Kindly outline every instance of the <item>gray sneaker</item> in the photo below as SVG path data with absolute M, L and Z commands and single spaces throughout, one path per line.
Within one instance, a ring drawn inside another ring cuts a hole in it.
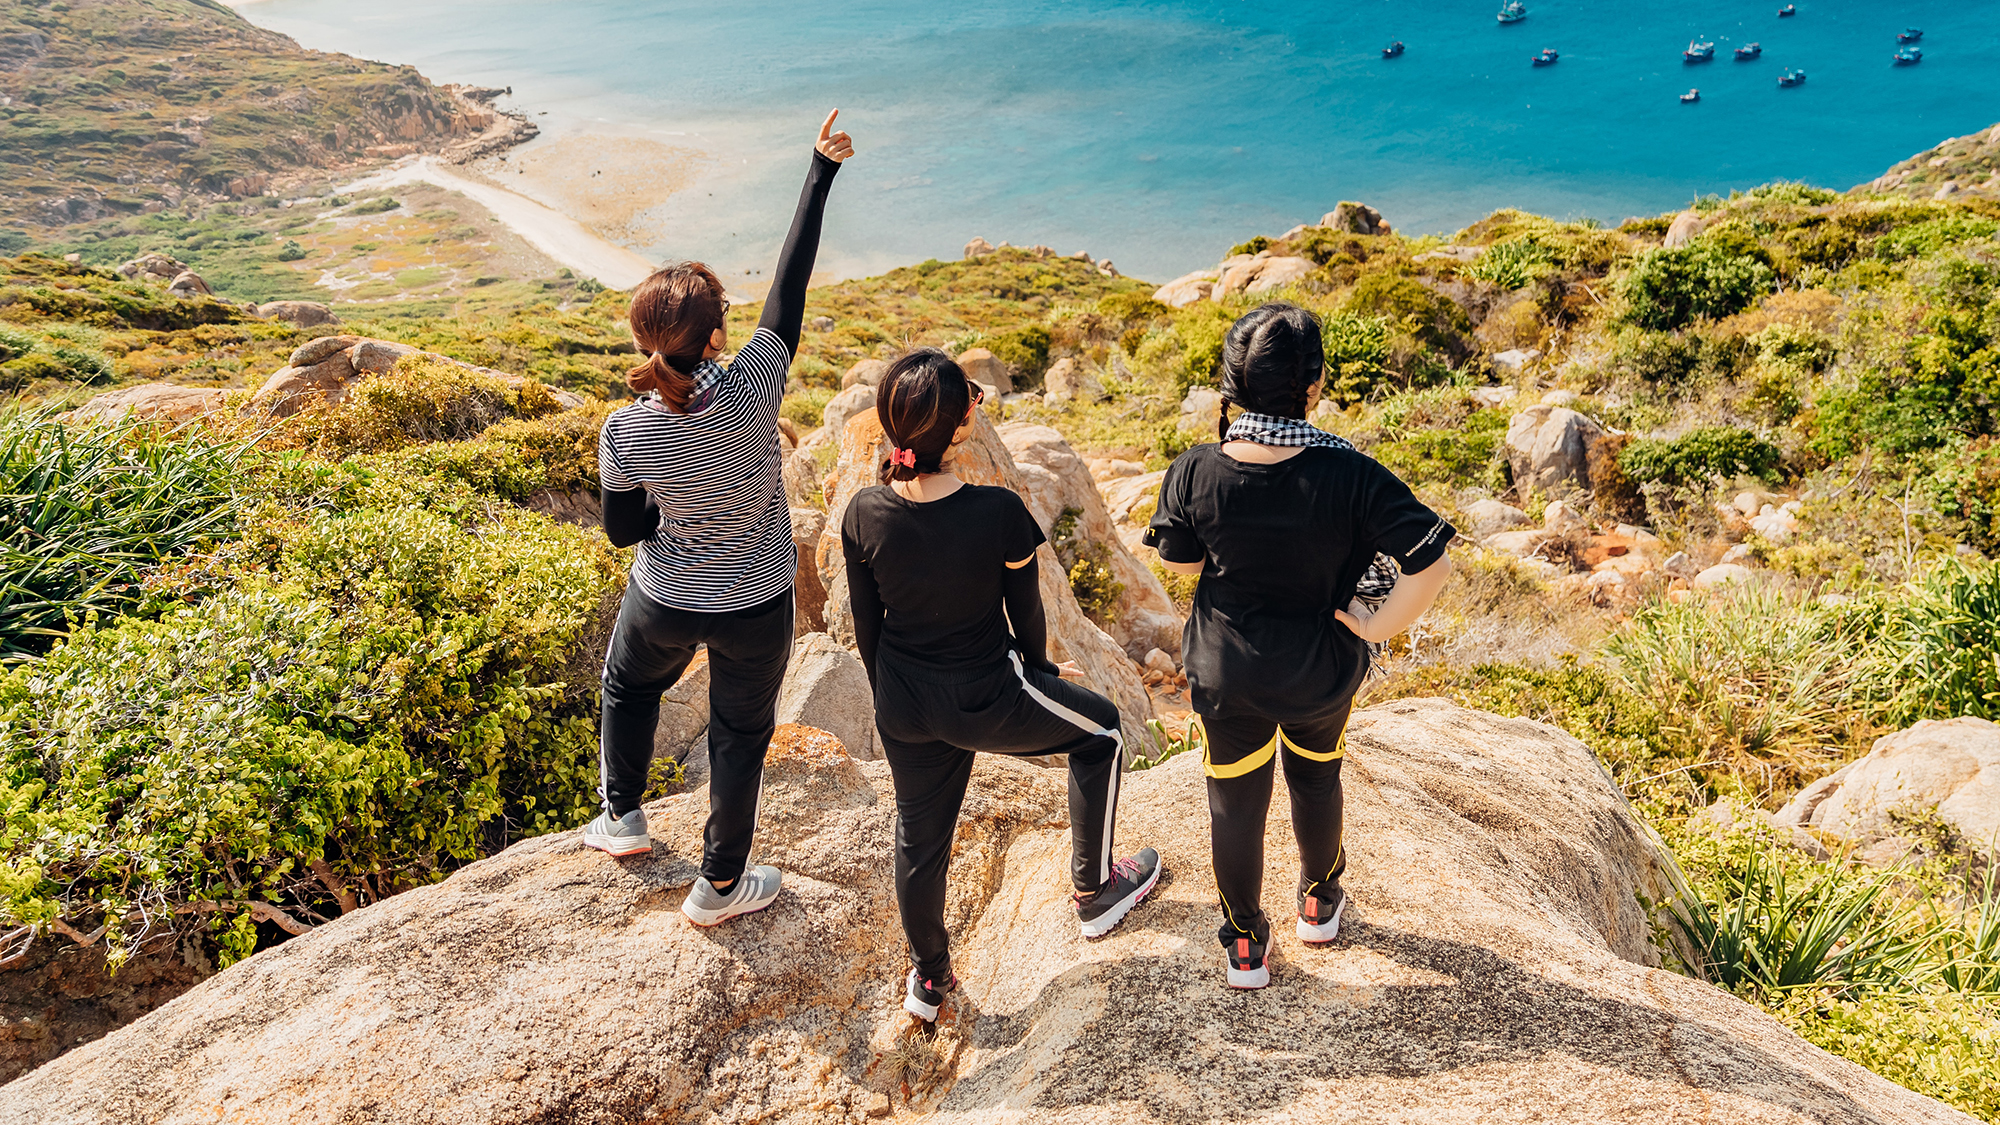
M 706 878 L 698 877 L 682 907 L 683 913 L 698 926 L 712 926 L 733 917 L 762 910 L 778 896 L 781 888 L 781 874 L 775 867 L 759 865 L 747 868 L 726 893 L 718 892 Z
M 584 829 L 583 839 L 585 846 L 603 851 L 615 857 L 644 853 L 652 849 L 645 815 L 641 809 L 635 809 L 622 817 L 613 817 L 607 808 Z

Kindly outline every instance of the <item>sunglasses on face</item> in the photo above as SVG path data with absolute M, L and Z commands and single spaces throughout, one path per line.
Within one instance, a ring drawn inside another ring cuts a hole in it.
M 971 405 L 975 407 L 983 403 L 985 392 L 983 388 L 977 383 L 967 380 L 971 395 Z

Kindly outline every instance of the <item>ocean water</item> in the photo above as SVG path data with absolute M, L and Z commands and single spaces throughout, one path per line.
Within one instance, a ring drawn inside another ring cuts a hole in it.
M 1941 139 L 2000 121 L 2000 3 L 1798 1 L 1797 17 L 1777 19 L 1778 0 L 1697 0 L 1639 5 L 1533 0 L 1523 24 L 1497 25 L 1497 1 L 1292 0 L 991 0 L 972 6 L 921 0 L 540 0 L 247 0 L 241 14 L 311 46 L 417 66 L 432 79 L 503 86 L 554 135 L 597 128 L 646 134 L 711 154 L 696 185 L 663 203 L 649 256 L 696 256 L 738 275 L 768 260 L 788 221 L 810 141 L 827 108 L 838 106 L 859 152 L 837 181 L 821 263 L 850 276 L 930 257 L 954 258 L 972 235 L 1112 258 L 1125 274 L 1161 280 L 1214 263 L 1235 241 L 1314 220 L 1343 198 L 1369 202 L 1405 233 L 1450 232 L 1501 206 L 1609 223 L 1675 208 L 1695 197 L 1785 178 L 1845 189 Z M 1925 29 L 1921 65 L 1892 67 L 1896 33 L 1908 24 Z M 1717 61 L 1686 66 L 1680 52 L 1693 37 L 1716 42 Z M 1790 66 L 1809 72 L 1803 88 L 1778 89 L 1775 77 Z M 1562 52 L 1559 65 L 1532 69 L 1528 57 L 1546 45 Z M 1732 62 L 1732 48 L 1756 40 L 1765 50 L 1757 62 Z M 1378 57 L 1392 38 L 1408 44 L 1403 58 Z M 1699 86 L 1699 104 L 1677 101 Z

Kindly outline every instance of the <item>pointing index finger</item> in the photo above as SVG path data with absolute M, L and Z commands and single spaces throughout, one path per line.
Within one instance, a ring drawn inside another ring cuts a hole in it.
M 822 141 L 829 139 L 834 122 L 840 110 L 836 108 L 829 113 L 823 124 L 819 133 L 819 139 Z

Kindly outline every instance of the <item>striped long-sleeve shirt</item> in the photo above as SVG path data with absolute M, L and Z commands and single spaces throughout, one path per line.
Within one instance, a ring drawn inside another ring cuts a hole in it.
M 816 153 L 756 332 L 687 414 L 673 414 L 651 398 L 614 411 L 599 434 L 599 465 L 607 529 L 634 519 L 643 497 L 658 509 L 657 526 L 639 542 L 631 578 L 645 595 L 664 606 L 700 612 L 724 612 L 756 605 L 789 589 L 798 561 L 783 487 L 777 417 L 789 365 L 799 341 L 807 282 L 814 262 L 827 190 L 839 165 Z M 632 542 L 635 532 L 614 542 Z

